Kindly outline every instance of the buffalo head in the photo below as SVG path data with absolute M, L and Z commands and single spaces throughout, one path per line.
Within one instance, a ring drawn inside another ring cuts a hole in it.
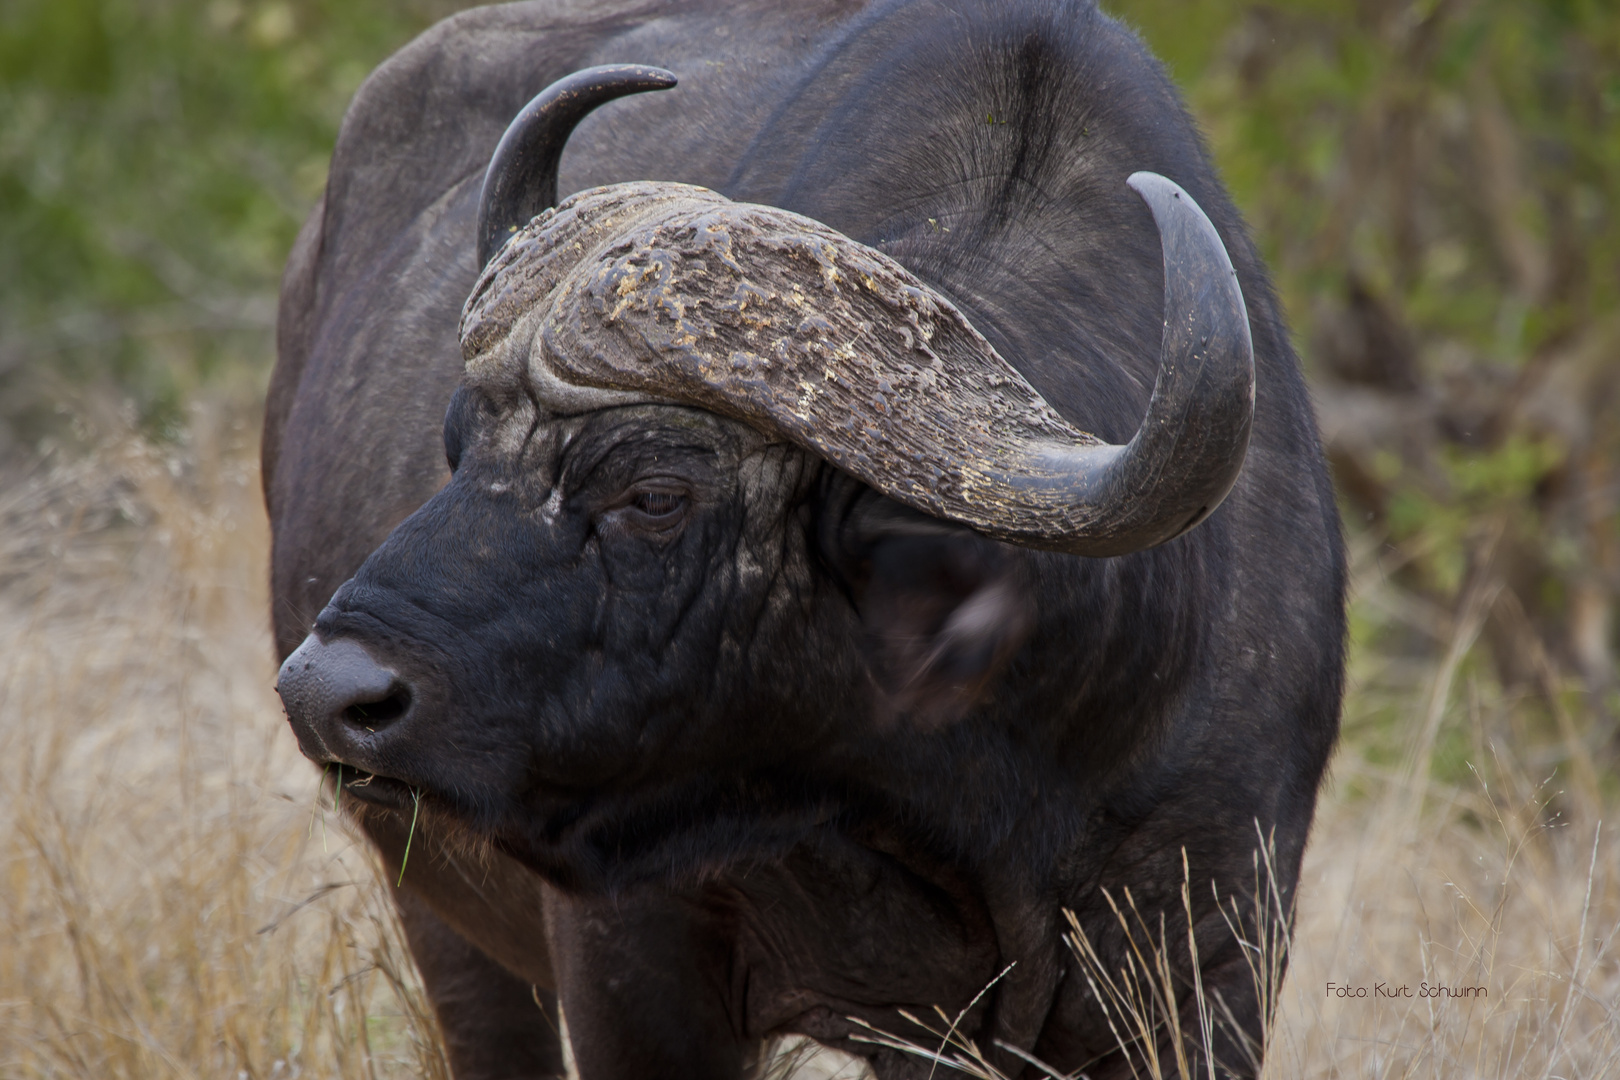
M 591 107 L 619 94 L 674 84 L 655 68 L 586 71 L 542 93 L 513 123 L 491 163 L 479 212 L 479 250 L 487 263 L 461 317 L 466 374 L 444 421 L 451 482 L 400 526 L 335 595 L 281 671 L 278 686 L 305 754 L 344 769 L 346 788 L 362 799 L 404 806 L 414 793 L 559 881 L 662 870 L 694 844 L 722 853 L 790 837 L 828 812 L 825 780 L 877 715 L 940 723 L 968 710 L 1018 649 L 1038 602 L 1021 561 L 1031 548 L 1092 557 L 1124 554 L 1175 538 L 1209 515 L 1237 479 L 1253 414 L 1253 364 L 1245 306 L 1225 250 L 1204 214 L 1176 184 L 1149 172 L 1128 179 L 1156 219 L 1165 249 L 1164 338 L 1150 409 L 1130 443 L 1112 446 L 1064 421 L 945 297 L 891 259 L 808 218 L 676 183 L 625 183 L 581 192 L 553 207 L 557 158 L 569 130 Z

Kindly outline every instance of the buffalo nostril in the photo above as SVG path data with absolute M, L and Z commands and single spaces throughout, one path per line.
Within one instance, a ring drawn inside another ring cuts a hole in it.
M 375 733 L 407 715 L 414 697 L 410 685 L 389 668 L 381 666 L 359 642 L 339 637 L 327 642 L 312 633 L 283 664 L 277 683 L 291 723 L 306 754 L 318 760 L 333 760 L 354 749 L 356 733 Z
M 396 687 L 385 696 L 376 700 L 350 703 L 342 711 L 342 718 L 350 724 L 374 731 L 404 715 L 410 707 L 411 695 L 405 687 Z

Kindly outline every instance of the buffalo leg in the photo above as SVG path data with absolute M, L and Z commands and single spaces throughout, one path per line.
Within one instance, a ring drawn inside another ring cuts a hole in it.
M 398 891 L 395 896 L 410 947 L 439 1021 L 455 1080 L 525 1080 L 563 1076 L 562 1042 L 557 1027 L 555 995 L 523 982 L 474 947 L 437 917 L 422 900 L 408 892 Z
M 411 951 L 440 1024 L 455 1080 L 514 1080 L 564 1075 L 552 969 L 543 944 L 542 890 L 538 878 L 511 861 L 495 855 L 471 865 L 465 865 L 428 820 L 417 830 L 407 874 L 400 871 L 411 829 L 400 814 L 364 808 L 357 821 L 381 855 L 389 880 L 403 882 L 392 890 Z
M 575 1060 L 582 1080 L 625 1080 L 655 1076 L 735 1080 L 743 1073 L 752 1045 L 741 1036 L 728 1004 L 729 950 L 720 936 L 704 928 L 677 900 L 642 892 L 599 899 L 548 892 L 546 903 L 553 960 Z

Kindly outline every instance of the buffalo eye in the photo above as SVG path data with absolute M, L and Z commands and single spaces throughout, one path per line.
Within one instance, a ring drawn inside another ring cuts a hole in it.
M 689 505 L 689 493 L 684 489 L 660 484 L 656 486 L 638 487 L 630 490 L 607 516 L 606 520 L 616 522 L 619 527 L 650 534 L 671 534 L 685 522 Z
M 636 495 L 630 504 L 645 517 L 649 523 L 663 523 L 672 519 L 682 511 L 686 501 L 685 496 L 672 491 L 645 491 Z
M 635 508 L 655 521 L 664 518 L 671 517 L 672 513 L 680 513 L 680 509 L 687 501 L 684 496 L 671 491 L 644 491 L 631 502 Z

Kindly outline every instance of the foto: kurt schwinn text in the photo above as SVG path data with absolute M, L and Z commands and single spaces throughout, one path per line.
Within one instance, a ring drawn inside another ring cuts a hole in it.
M 1483 986 L 1447 986 L 1420 982 L 1416 991 L 1407 984 L 1392 986 L 1383 982 L 1376 982 L 1370 989 L 1366 986 L 1355 986 L 1327 981 L 1325 997 L 1347 999 L 1388 998 L 1424 998 L 1439 999 L 1488 998 L 1488 989 Z

